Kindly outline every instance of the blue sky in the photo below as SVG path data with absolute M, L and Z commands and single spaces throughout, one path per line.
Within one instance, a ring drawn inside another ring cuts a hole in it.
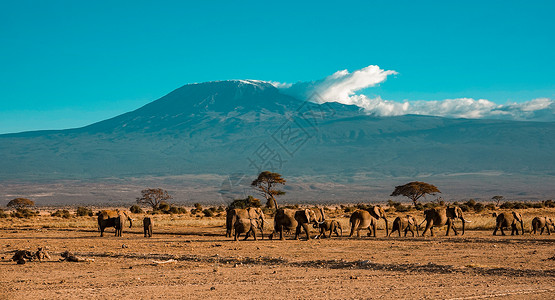
M 437 100 L 461 98 L 486 99 L 498 104 L 519 103 L 538 98 L 555 99 L 555 23 L 553 16 L 555 1 L 429 1 L 358 1 L 326 2 L 281 1 L 263 4 L 253 1 L 201 1 L 193 3 L 175 1 L 1 1 L 0 18 L 0 133 L 42 129 L 58 129 L 84 126 L 137 108 L 187 83 L 231 79 L 257 79 L 291 83 L 322 79 L 339 70 L 355 71 L 371 65 L 398 72 L 379 85 L 360 91 L 366 95 L 395 101 L 416 100 Z

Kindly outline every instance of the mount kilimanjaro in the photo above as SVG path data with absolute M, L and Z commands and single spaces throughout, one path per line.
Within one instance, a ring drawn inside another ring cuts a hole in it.
M 420 178 L 428 176 L 451 176 L 469 174 L 483 174 L 527 176 L 550 178 L 555 175 L 555 123 L 468 119 L 456 119 L 411 115 L 392 117 L 377 117 L 365 114 L 359 107 L 327 102 L 319 105 L 317 94 L 313 98 L 314 102 L 303 101 L 284 94 L 270 83 L 251 80 L 233 80 L 186 85 L 136 110 L 81 128 L 53 131 L 39 131 L 0 135 L 0 181 L 81 180 L 100 180 L 104 178 L 123 178 L 147 176 L 173 176 L 187 174 L 225 174 L 242 173 L 254 176 L 261 170 L 272 170 L 285 176 L 330 178 L 348 182 L 357 178 Z

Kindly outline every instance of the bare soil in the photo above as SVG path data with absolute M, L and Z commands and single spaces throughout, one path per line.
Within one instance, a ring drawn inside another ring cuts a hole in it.
M 346 228 L 343 237 L 314 240 L 277 240 L 237 241 L 224 237 L 223 218 L 218 226 L 211 224 L 192 227 L 166 225 L 155 227 L 153 238 L 145 238 L 138 227 L 124 229 L 123 237 L 114 237 L 113 228 L 102 238 L 92 223 L 89 228 L 47 228 L 43 225 L 12 228 L 5 226 L 0 231 L 0 299 L 99 299 L 112 298 L 139 299 L 176 298 L 245 299 L 314 299 L 318 298 L 333 299 L 471 299 L 494 298 L 517 299 L 555 299 L 555 235 L 493 236 L 490 230 L 467 230 L 464 236 L 445 236 L 445 230 L 436 230 L 435 237 L 385 237 L 385 230 L 378 230 L 378 237 L 348 238 Z M 10 260 L 14 250 L 35 250 L 39 247 L 48 247 L 51 259 L 42 262 L 34 261 L 19 265 Z M 95 262 L 60 262 L 60 254 L 67 250 L 85 258 L 92 258 Z

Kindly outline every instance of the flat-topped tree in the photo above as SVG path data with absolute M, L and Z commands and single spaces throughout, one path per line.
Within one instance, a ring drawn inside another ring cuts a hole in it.
M 415 182 L 410 182 L 404 185 L 396 186 L 395 189 L 390 196 L 403 196 L 407 197 L 413 201 L 414 206 L 416 206 L 418 200 L 423 196 L 427 194 L 435 195 L 435 193 L 441 193 L 437 187 L 433 185 L 424 182 L 414 181 Z
M 136 199 L 137 204 L 145 204 L 149 205 L 155 210 L 159 208 L 160 204 L 172 198 L 172 196 L 168 194 L 168 192 L 167 191 L 160 188 L 155 188 L 157 189 L 146 189 L 141 191 L 142 197 Z
M 19 209 L 27 207 L 34 206 L 35 204 L 33 201 L 26 198 L 16 198 L 12 200 L 7 204 L 7 207 L 14 207 L 15 209 Z
M 278 190 L 274 187 L 279 184 L 284 185 L 286 180 L 282 178 L 279 173 L 275 173 L 268 171 L 264 171 L 259 174 L 257 179 L 252 182 L 251 185 L 259 190 L 261 194 L 267 199 L 266 207 L 274 207 L 277 211 L 278 207 L 275 197 L 280 195 L 284 195 L 285 193 L 284 191 Z

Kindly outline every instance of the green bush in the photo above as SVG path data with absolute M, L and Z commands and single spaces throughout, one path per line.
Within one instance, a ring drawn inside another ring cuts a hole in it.
M 254 197 L 249 195 L 247 198 L 243 199 L 235 199 L 228 207 L 231 209 L 240 208 L 238 209 L 243 209 L 249 207 L 260 207 L 262 206 L 259 199 L 255 198 Z
M 212 210 L 208 209 L 204 209 L 203 212 L 204 216 L 208 217 L 212 217 L 214 216 L 214 212 Z
M 401 204 L 397 206 L 396 205 L 395 210 L 398 212 L 407 212 L 412 210 L 413 209 L 412 206 L 408 205 L 403 205 Z
M 544 207 L 553 208 L 555 207 L 555 202 L 552 200 L 546 200 L 542 202 L 544 206 Z
M 28 218 L 33 217 L 38 215 L 38 211 L 33 211 L 29 209 L 25 208 L 19 208 L 15 211 L 11 213 L 11 217 L 24 218 Z
M 157 209 L 163 211 L 169 211 L 170 207 L 170 205 L 166 202 L 160 202 L 160 204 L 159 204 Z
M 132 205 L 130 208 L 131 213 L 137 214 L 141 214 L 144 213 L 144 212 L 140 206 L 135 204 L 136 205 Z
M 71 218 L 71 213 L 67 210 L 63 209 L 65 210 L 57 210 L 57 211 L 52 213 L 51 216 L 54 217 L 58 217 L 67 218 L 65 219 Z
M 76 212 L 76 216 L 93 216 L 93 211 L 90 209 L 83 207 L 78 207 Z
M 499 208 L 504 209 L 512 209 L 514 208 L 514 204 L 511 202 L 505 202 L 499 206 L 501 207 Z
M 496 210 L 496 208 L 495 204 L 491 203 L 486 205 L 485 204 L 485 208 L 487 208 L 489 210 Z
M 481 203 L 476 203 L 473 207 L 474 211 L 479 213 L 480 212 L 481 212 L 485 209 L 485 205 Z

